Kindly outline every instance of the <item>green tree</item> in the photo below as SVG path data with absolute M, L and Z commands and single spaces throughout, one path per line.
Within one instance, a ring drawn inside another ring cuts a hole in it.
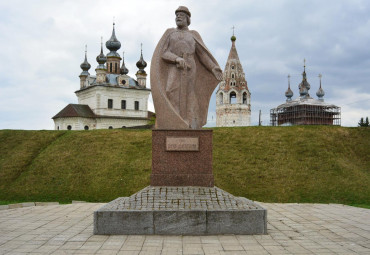
M 358 126 L 363 127 L 369 127 L 370 126 L 369 122 L 369 118 L 367 116 L 365 122 L 363 117 L 360 119 L 360 123 L 359 121 Z

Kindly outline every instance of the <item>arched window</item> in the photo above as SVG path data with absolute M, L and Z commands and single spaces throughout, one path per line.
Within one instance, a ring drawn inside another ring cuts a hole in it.
M 223 104 L 223 94 L 221 91 L 218 96 L 218 100 L 219 104 Z
M 89 126 L 86 125 L 84 128 L 84 130 L 89 130 Z
M 113 129 L 113 127 L 111 126 L 109 126 L 109 129 Z
M 234 74 L 230 75 L 233 77 L 231 78 L 235 78 L 235 75 Z
M 110 71 L 112 74 L 112 63 L 110 63 Z
M 60 129 L 58 125 L 57 128 L 58 131 Z
M 67 127 L 68 130 L 71 130 L 72 128 L 71 124 L 70 126 L 69 124 Z
M 230 99 L 229 100 L 230 104 L 234 104 L 237 103 L 236 94 L 233 90 L 231 93 L 230 91 Z
M 243 104 L 248 104 L 247 99 L 247 94 L 245 91 L 243 94 Z
M 233 65 L 230 67 L 233 69 L 235 69 L 235 66 Z
M 234 83 L 230 82 L 230 86 L 234 85 L 232 84 Z
M 115 63 L 115 71 L 113 72 L 117 73 L 118 68 L 117 67 L 117 63 Z

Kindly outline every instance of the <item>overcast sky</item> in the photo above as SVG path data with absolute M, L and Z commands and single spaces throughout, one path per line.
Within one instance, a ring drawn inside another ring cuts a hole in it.
M 286 101 L 284 94 L 287 88 L 287 75 L 291 74 L 291 87 L 294 93 L 293 99 L 298 96 L 298 85 L 302 79 L 303 59 L 306 58 L 306 69 L 308 80 L 311 85 L 310 94 L 316 98 L 316 92 L 319 86 L 318 74 L 322 73 L 322 85 L 325 92 L 325 101 L 342 107 L 342 126 L 356 126 L 361 117 L 370 116 L 370 1 L 366 0 L 258 0 L 201 0 L 178 1 L 172 0 L 149 1 L 125 0 L 48 1 L 34 0 L 0 1 L 0 129 L 54 129 L 54 124 L 51 118 L 69 103 L 77 103 L 77 98 L 74 93 L 79 87 L 80 65 L 83 61 L 86 43 L 88 60 L 91 65 L 90 74 L 95 75 L 96 57 L 100 51 L 100 36 L 105 42 L 111 37 L 113 17 L 116 23 L 116 34 L 122 45 L 119 53 L 125 52 L 125 62 L 133 78 L 137 70 L 136 64 L 140 56 L 140 43 L 143 43 L 144 58 L 148 63 L 147 72 L 149 73 L 151 56 L 158 41 L 166 29 L 175 26 L 174 11 L 180 5 L 185 5 L 190 9 L 192 16 L 190 28 L 198 31 L 223 70 L 231 45 L 232 26 L 235 26 L 236 45 L 244 70 L 251 94 L 252 125 L 258 125 L 258 111 L 262 110 L 262 125 L 269 125 L 269 110 Z M 210 102 L 208 126 L 215 126 L 215 102 L 214 95 Z M 150 111 L 154 106 L 150 101 Z

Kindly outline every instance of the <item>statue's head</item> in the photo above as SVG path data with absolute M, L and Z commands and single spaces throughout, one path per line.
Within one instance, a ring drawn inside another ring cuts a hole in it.
M 181 6 L 175 11 L 176 17 L 175 22 L 176 20 L 176 25 L 180 28 L 187 26 L 189 26 L 191 22 L 190 21 L 191 14 L 187 7 L 183 6 Z

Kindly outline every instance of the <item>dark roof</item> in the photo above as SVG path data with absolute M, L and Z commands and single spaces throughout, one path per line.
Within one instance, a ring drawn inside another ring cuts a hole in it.
M 88 105 L 74 104 L 68 104 L 68 105 L 52 118 L 52 119 L 66 117 L 80 117 L 91 118 L 95 118 L 96 116 L 89 106 Z

